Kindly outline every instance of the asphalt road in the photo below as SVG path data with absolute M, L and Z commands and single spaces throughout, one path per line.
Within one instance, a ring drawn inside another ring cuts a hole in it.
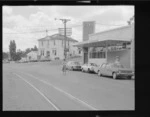
M 135 110 L 135 101 L 134 80 L 120 80 L 122 79 L 115 80 L 111 78 L 102 77 L 98 77 L 96 74 L 84 73 L 80 71 L 68 71 L 66 75 L 63 75 L 61 69 L 61 65 L 57 65 L 45 62 L 41 63 L 13 63 L 3 64 L 3 110 L 61 110 Z

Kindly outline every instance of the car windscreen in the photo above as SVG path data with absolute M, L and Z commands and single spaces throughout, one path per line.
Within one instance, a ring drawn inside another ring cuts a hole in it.
M 94 66 L 98 66 L 96 64 L 92 63 L 89 65 Z
M 78 62 L 74 62 L 75 65 L 80 65 L 80 63 Z

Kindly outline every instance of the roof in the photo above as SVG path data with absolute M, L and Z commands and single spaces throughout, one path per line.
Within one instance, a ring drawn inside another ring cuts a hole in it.
M 90 35 L 90 40 L 85 41 L 75 44 L 74 45 L 74 46 L 83 47 L 101 46 L 106 46 L 106 43 L 109 47 L 109 45 L 111 46 L 115 46 L 117 44 L 126 43 L 130 43 L 132 38 L 133 33 L 132 30 L 131 26 L 122 26 L 124 27 L 120 27 L 118 28 L 105 31 L 93 34 Z
M 94 40 L 90 41 L 89 40 L 87 41 L 82 42 L 75 44 L 74 45 L 74 46 L 81 47 L 105 47 L 106 45 L 109 46 L 114 46 L 119 45 L 123 43 L 129 43 L 132 41 L 122 40 L 108 40 L 98 41 L 96 40 L 92 41 Z
M 38 41 L 42 41 L 51 40 L 64 40 L 64 36 L 59 34 L 53 34 L 55 35 L 48 36 L 44 38 L 39 39 Z M 74 38 L 67 37 L 67 41 L 70 40 L 68 41 L 79 42 L 77 40 L 73 39 Z
M 127 26 L 123 26 L 116 28 L 114 28 L 106 30 L 92 34 L 89 35 L 91 36 L 96 35 L 104 33 L 108 33 L 114 31 L 123 30 L 128 28 L 132 28 L 131 27 L 130 25 L 125 25 Z
M 32 51 L 27 54 L 27 55 L 32 53 L 36 53 L 37 55 L 38 51 Z

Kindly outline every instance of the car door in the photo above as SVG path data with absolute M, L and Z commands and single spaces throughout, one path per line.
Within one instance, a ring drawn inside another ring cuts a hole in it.
M 105 63 L 101 65 L 100 70 L 101 74 L 104 75 L 106 74 L 105 71 L 106 64 Z
M 85 71 L 88 71 L 88 64 L 85 64 Z
M 107 64 L 105 68 L 106 72 L 105 70 L 107 76 L 111 76 L 112 74 L 111 65 L 109 64 Z

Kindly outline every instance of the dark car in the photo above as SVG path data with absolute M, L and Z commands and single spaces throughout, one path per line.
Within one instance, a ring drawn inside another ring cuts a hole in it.
M 134 73 L 132 69 L 128 68 L 125 68 L 123 65 L 114 63 L 104 63 L 99 67 L 98 71 L 98 75 L 101 76 L 103 75 L 108 76 L 112 76 L 114 80 L 115 79 L 119 77 L 122 78 L 130 78 L 130 80 L 133 76 L 134 78 Z
M 69 70 L 81 70 L 81 66 L 79 62 L 75 61 L 69 61 L 68 63 L 67 61 L 66 68 Z

